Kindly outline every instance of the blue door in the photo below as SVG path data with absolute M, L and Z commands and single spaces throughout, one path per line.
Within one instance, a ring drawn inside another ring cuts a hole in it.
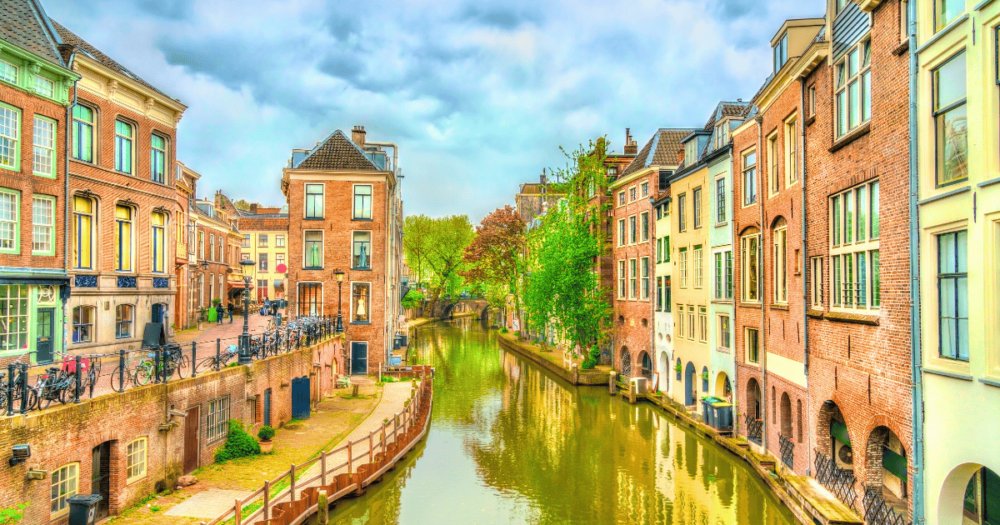
M 303 420 L 310 418 L 310 381 L 308 377 L 300 377 L 292 380 L 292 418 Z
M 271 400 L 272 390 L 269 388 L 264 391 L 263 423 L 266 427 L 271 425 Z
M 351 374 L 354 375 L 360 374 L 364 375 L 368 373 L 367 359 L 368 359 L 368 342 L 351 342 Z
M 151 322 L 156 323 L 163 323 L 163 321 L 165 310 L 165 305 L 158 303 L 152 305 L 151 312 Z
M 695 405 L 696 393 L 696 371 L 694 366 L 690 361 L 685 368 L 685 374 L 686 406 L 691 406 Z

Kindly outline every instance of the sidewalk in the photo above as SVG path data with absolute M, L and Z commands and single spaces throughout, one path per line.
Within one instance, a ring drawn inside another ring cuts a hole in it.
M 231 340 L 231 344 L 235 344 L 237 337 L 243 333 L 243 316 L 234 314 L 232 324 L 227 315 L 221 324 L 217 323 L 204 323 L 205 328 L 201 330 L 196 329 L 179 332 L 175 335 L 174 342 L 185 344 L 195 341 L 200 345 L 214 343 L 216 339 Z M 257 313 L 253 313 L 248 316 L 250 334 L 255 334 L 265 331 L 269 323 L 274 317 L 261 315 Z M 285 309 L 280 309 L 281 317 L 286 321 Z

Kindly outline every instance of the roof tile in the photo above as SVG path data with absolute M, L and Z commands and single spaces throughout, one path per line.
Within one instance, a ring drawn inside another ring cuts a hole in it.
M 65 67 L 65 64 L 57 48 L 58 43 L 55 37 L 48 29 L 44 21 L 46 17 L 44 11 L 36 10 L 33 2 L 29 0 L 0 0 L 0 12 L 3 16 L 0 20 L 0 39 L 10 43 L 53 63 Z
M 383 171 L 375 164 L 349 139 L 345 136 L 341 130 L 337 130 L 320 145 L 316 148 L 299 164 L 294 168 L 307 169 L 365 171 Z

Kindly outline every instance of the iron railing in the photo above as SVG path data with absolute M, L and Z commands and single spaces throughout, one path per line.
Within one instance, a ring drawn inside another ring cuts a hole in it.
M 794 442 L 789 438 L 779 433 L 779 450 L 782 462 L 789 468 L 794 470 Z
M 855 488 L 856 480 L 853 471 L 839 468 L 835 463 L 834 459 L 816 450 L 815 464 L 817 481 L 829 490 L 848 507 L 857 513 Z
M 752 416 L 748 412 L 745 416 L 745 424 L 747 431 L 747 439 L 759 445 L 762 445 L 763 421 Z
M 905 513 L 901 515 L 891 506 L 886 502 L 882 494 L 881 487 L 876 487 L 865 485 L 863 502 L 864 506 L 864 520 L 867 525 L 910 525 L 911 522 L 907 521 Z

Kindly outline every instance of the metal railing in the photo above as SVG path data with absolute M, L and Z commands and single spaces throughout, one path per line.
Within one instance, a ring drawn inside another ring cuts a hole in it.
M 837 466 L 834 459 L 817 450 L 815 456 L 816 478 L 818 482 L 829 490 L 840 500 L 855 512 L 857 512 L 856 503 L 857 496 L 855 490 L 856 479 L 852 470 L 842 469 Z
M 782 462 L 789 468 L 794 470 L 794 442 L 786 436 L 779 434 L 779 450 Z
M 744 422 L 747 430 L 747 439 L 759 445 L 762 445 L 763 424 L 762 420 L 758 419 L 747 413 L 745 416 Z
M 876 487 L 865 485 L 863 502 L 864 508 L 864 520 L 867 525 L 910 525 L 911 522 L 907 521 L 905 513 L 900 514 L 890 505 L 885 500 L 883 496 L 881 487 Z

